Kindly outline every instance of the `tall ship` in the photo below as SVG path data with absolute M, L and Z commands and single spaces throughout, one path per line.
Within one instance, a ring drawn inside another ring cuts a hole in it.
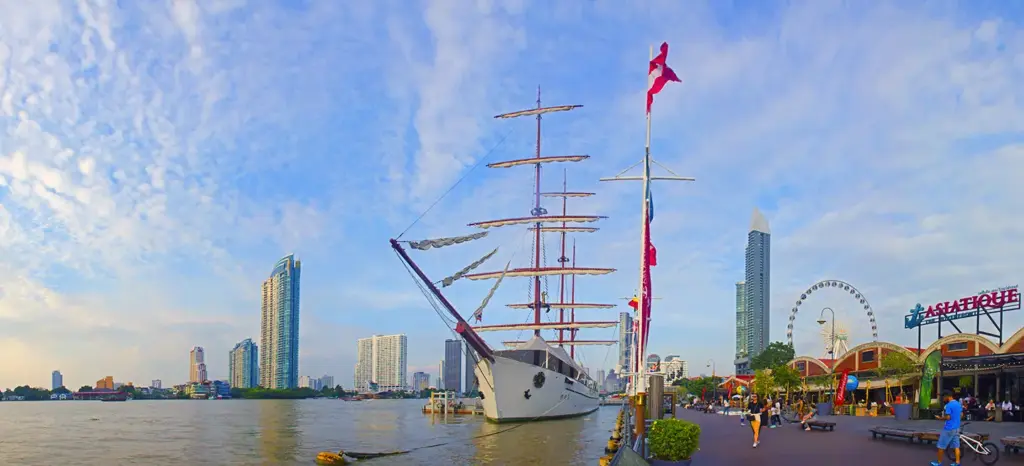
M 523 422 L 583 416 L 596 410 L 600 407 L 599 385 L 576 360 L 576 347 L 586 345 L 615 345 L 618 341 L 577 338 L 582 329 L 616 328 L 618 320 L 588 321 L 575 319 L 577 309 L 602 310 L 614 308 L 614 304 L 576 302 L 575 281 L 577 275 L 603 275 L 612 273 L 616 269 L 580 266 L 576 265 L 575 242 L 569 251 L 567 241 L 570 234 L 597 232 L 592 224 L 607 217 L 595 215 L 578 215 L 567 212 L 569 199 L 589 197 L 595 193 L 568 191 L 564 172 L 560 191 L 543 191 L 540 185 L 545 165 L 584 162 L 589 155 L 565 155 L 541 156 L 541 127 L 543 115 L 574 111 L 583 105 L 542 106 L 539 89 L 535 108 L 495 116 L 496 119 L 536 118 L 536 138 L 535 153 L 532 157 L 491 163 L 487 167 L 498 169 L 525 167 L 532 169 L 534 181 L 532 200 L 528 216 L 482 221 L 467 225 L 480 231 L 468 235 L 416 241 L 390 240 L 392 247 L 417 281 L 425 296 L 439 314 L 451 316 L 455 324 L 453 330 L 463 338 L 475 354 L 476 363 L 474 369 L 485 417 L 494 422 Z M 425 251 L 484 239 L 490 230 L 505 227 L 526 228 L 532 239 L 529 264 L 514 269 L 510 260 L 501 271 L 481 272 L 475 271 L 497 253 L 497 248 L 445 279 L 438 281 L 431 280 L 409 254 L 409 250 Z M 483 311 L 504 279 L 525 278 L 531 281 L 525 301 L 505 305 L 512 311 L 507 315 L 519 315 L 525 323 L 499 323 L 482 325 Z M 470 316 L 474 324 L 466 320 L 446 298 L 439 287 L 448 287 L 460 280 L 494 280 L 492 287 L 479 306 Z M 532 337 L 524 340 L 503 340 L 501 350 L 492 349 L 479 334 L 483 332 L 513 332 L 532 331 Z M 554 265 L 546 262 L 545 243 L 552 236 L 556 237 L 559 253 Z M 547 297 L 548 278 L 557 278 L 557 299 Z M 543 203 L 552 200 L 560 205 L 561 213 L 551 214 Z M 545 339 L 541 332 L 549 332 L 550 339 Z

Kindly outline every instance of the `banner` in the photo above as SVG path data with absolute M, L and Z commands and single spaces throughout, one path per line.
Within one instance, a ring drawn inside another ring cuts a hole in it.
M 938 372 L 942 356 L 941 351 L 937 350 L 927 356 L 924 366 L 924 373 L 921 380 L 919 396 L 919 409 L 928 409 L 932 398 L 932 381 Z
M 836 390 L 835 403 L 838 407 L 844 404 L 845 397 L 846 391 L 846 385 L 848 380 L 850 369 L 844 369 L 842 373 Z

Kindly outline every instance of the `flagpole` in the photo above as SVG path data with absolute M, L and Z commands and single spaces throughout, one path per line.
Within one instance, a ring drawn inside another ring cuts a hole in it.
M 646 347 L 646 339 L 648 322 L 644 313 L 644 274 L 649 252 L 646 240 L 649 209 L 647 195 L 649 188 L 650 153 L 651 131 L 651 114 L 649 110 L 646 114 L 646 133 L 645 152 L 643 166 L 641 224 L 641 254 L 639 286 L 640 294 L 640 302 L 638 306 L 640 323 L 638 340 L 639 350 L 637 351 L 639 379 L 637 385 L 638 394 L 646 393 L 646 370 L 644 366 Z M 649 61 L 653 59 L 653 46 L 649 47 Z M 651 78 L 648 74 L 648 90 L 651 85 Z

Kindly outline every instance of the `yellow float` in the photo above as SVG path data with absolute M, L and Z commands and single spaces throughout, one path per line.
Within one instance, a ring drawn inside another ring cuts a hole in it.
M 347 462 L 344 457 L 344 452 L 340 451 L 336 453 L 328 451 L 322 451 L 317 454 L 316 460 L 316 464 L 321 465 L 345 465 Z

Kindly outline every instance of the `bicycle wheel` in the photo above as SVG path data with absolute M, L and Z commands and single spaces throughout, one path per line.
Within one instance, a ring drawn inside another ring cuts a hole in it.
M 999 449 L 993 442 L 984 442 L 981 446 L 982 453 L 977 453 L 977 456 L 984 465 L 994 465 L 999 459 L 1000 454 Z

